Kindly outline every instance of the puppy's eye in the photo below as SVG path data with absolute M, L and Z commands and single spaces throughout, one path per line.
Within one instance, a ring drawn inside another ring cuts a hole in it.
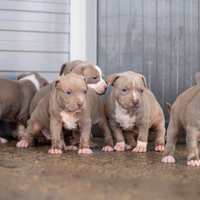
M 73 93 L 70 91 L 65 92 L 69 95 L 71 95 Z
M 141 88 L 140 93 L 143 93 L 143 89 L 142 90 Z
M 122 90 L 124 93 L 127 92 L 127 89 L 122 89 Z
M 93 77 L 94 80 L 98 79 L 96 78 L 98 77 Z
M 84 93 L 85 94 L 88 92 L 85 90 Z

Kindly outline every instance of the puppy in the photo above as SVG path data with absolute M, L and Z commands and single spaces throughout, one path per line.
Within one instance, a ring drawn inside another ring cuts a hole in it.
M 4 78 L 0 78 L 0 89 L 1 93 L 0 100 L 0 118 L 8 121 L 12 123 L 12 124 L 16 122 L 17 122 L 18 128 L 18 138 L 19 138 L 23 135 L 28 118 L 29 114 L 29 108 L 31 100 L 36 92 L 42 87 L 48 84 L 48 81 L 36 73 L 32 73 L 30 74 L 22 74 L 18 76 L 18 81 L 5 79 Z M 1 139 L 1 142 L 6 141 Z
M 169 125 L 167 131 L 167 141 L 165 149 L 163 156 L 162 162 L 167 163 L 175 163 L 174 155 L 176 143 L 179 137 L 182 133 L 185 127 L 187 133 L 186 137 L 187 151 L 187 165 L 196 166 L 200 166 L 199 153 L 198 143 L 200 138 L 200 131 L 199 133 L 200 125 L 200 114 L 199 116 L 200 104 L 199 100 L 200 98 L 200 92 L 199 79 L 200 81 L 199 73 L 197 73 L 196 78 L 198 85 L 192 87 L 187 90 L 178 96 L 173 105 L 167 104 L 170 115 L 170 120 Z
M 164 151 L 165 122 L 163 112 L 159 104 L 156 100 L 155 97 L 151 91 L 147 89 L 146 79 L 143 75 L 135 73 L 131 71 L 126 71 L 128 72 L 119 73 L 108 76 L 107 80 L 108 86 L 112 85 L 114 87 L 107 99 L 106 107 L 106 111 L 109 121 L 110 127 L 116 140 L 116 144 L 114 148 L 117 151 L 123 151 L 126 149 L 131 149 L 135 146 L 135 142 L 133 134 L 138 132 L 137 145 L 133 150 L 133 152 L 147 152 L 147 146 L 148 134 L 149 130 L 154 132 L 156 136 L 155 151 Z
M 89 62 L 78 60 L 76 60 L 71 62 L 63 64 L 60 70 L 60 77 L 64 72 L 64 76 L 65 75 L 72 72 L 83 76 L 84 77 L 85 77 L 86 82 L 90 88 L 94 89 L 98 94 L 103 94 L 106 92 L 107 86 L 107 85 L 104 80 L 103 81 L 104 76 L 100 68 Z M 29 111 L 30 117 L 33 111 L 36 107 L 39 102 L 48 92 L 52 90 L 52 84 L 49 84 L 36 93 L 31 102 L 30 108 Z
M 78 153 L 88 154 L 93 152 L 89 148 L 91 126 L 97 123 L 104 133 L 106 146 L 103 149 L 103 151 L 113 151 L 113 141 L 111 133 L 108 125 L 107 120 L 105 113 L 105 106 L 102 97 L 97 94 L 93 89 L 87 89 L 86 80 L 81 76 L 74 73 L 71 73 L 66 75 L 55 80 L 53 84 L 53 88 L 52 92 L 48 93 L 39 103 L 37 107 L 32 114 L 31 118 L 28 122 L 28 126 L 25 133 L 22 138 L 22 140 L 17 143 L 17 147 L 21 148 L 26 147 L 32 143 L 33 139 L 37 137 L 41 137 L 41 133 L 47 140 L 51 140 L 52 146 L 48 153 L 55 154 L 62 154 L 62 148 L 69 150 L 69 147 L 66 147 L 63 138 L 63 134 L 62 129 L 63 125 L 67 130 L 72 130 L 76 138 L 80 139 L 79 148 Z M 77 150 L 76 146 L 70 146 L 70 150 Z

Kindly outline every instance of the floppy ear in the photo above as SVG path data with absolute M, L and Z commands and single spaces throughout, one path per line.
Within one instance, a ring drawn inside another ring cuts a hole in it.
M 200 85 L 200 72 L 199 72 L 195 74 L 195 78 L 196 78 L 197 85 Z
M 60 75 L 59 73 L 60 77 L 64 72 L 64 76 L 65 75 L 69 73 L 77 66 L 84 61 L 78 60 L 74 60 L 74 61 L 66 63 L 63 64 L 60 70 Z
M 110 85 L 114 86 L 114 82 L 120 77 L 120 74 L 118 73 L 114 74 L 113 74 L 109 76 L 108 76 L 106 80 L 108 87 L 112 86 Z
M 171 112 L 171 103 L 170 105 L 167 101 L 167 106 L 169 114 L 170 116 Z
M 25 73 L 18 75 L 17 80 L 19 80 L 29 75 Z
M 42 78 L 41 83 L 41 87 L 45 87 L 44 86 L 49 84 L 49 82 L 44 78 Z
M 148 88 L 147 85 L 146 77 L 142 75 L 141 74 L 141 78 L 143 82 L 145 87 Z
M 52 91 L 53 93 L 57 87 L 60 83 L 60 77 L 58 77 L 55 81 L 54 79 Z

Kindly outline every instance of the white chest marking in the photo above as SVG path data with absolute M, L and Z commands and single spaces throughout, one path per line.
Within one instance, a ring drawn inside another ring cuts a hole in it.
M 120 125 L 121 127 L 126 129 L 129 128 L 133 127 L 136 120 L 136 116 L 131 117 L 129 116 L 131 115 L 127 114 L 127 110 L 122 108 L 116 100 L 115 101 L 115 106 L 116 104 L 115 112 L 115 116 L 116 120 Z
M 61 111 L 60 116 L 62 117 L 62 121 L 64 122 L 66 128 L 69 130 L 75 129 L 77 126 L 77 122 L 79 119 L 74 116 L 76 115 L 74 115 L 75 113 L 68 113 L 64 111 Z
M 19 81 L 26 80 L 30 80 L 35 86 L 37 90 L 40 90 L 40 85 L 38 80 L 36 79 L 35 74 L 33 74 L 28 76 L 27 76 L 19 80 Z

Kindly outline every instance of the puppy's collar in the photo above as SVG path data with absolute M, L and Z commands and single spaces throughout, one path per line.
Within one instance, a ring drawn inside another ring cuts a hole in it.
M 19 80 L 19 81 L 26 80 L 30 80 L 35 86 L 37 90 L 40 90 L 40 85 L 38 80 L 36 79 L 35 74 L 31 74 L 33 75 L 29 75 Z

